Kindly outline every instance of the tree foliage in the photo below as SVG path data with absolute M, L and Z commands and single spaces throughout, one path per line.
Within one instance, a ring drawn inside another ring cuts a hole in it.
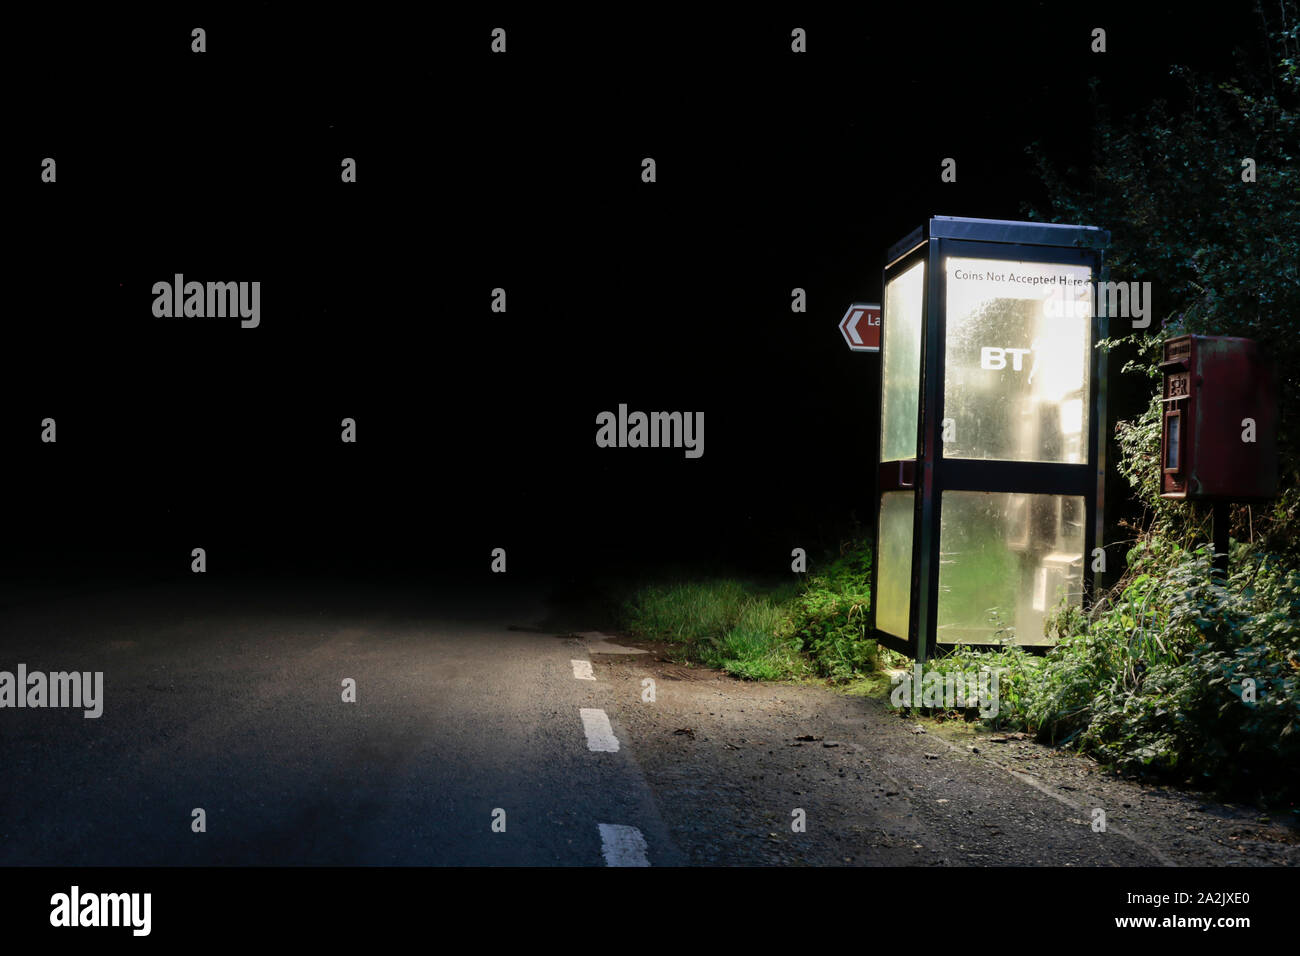
M 1113 118 L 1097 81 L 1092 84 L 1095 121 L 1091 166 L 1059 170 L 1039 154 L 1038 169 L 1052 199 L 1051 220 L 1101 225 L 1113 234 L 1107 257 L 1113 281 L 1151 281 L 1161 325 L 1138 331 L 1112 328 L 1113 339 L 1104 346 L 1135 345 L 1138 357 L 1124 368 L 1158 379 L 1159 344 L 1168 336 L 1187 333 L 1242 336 L 1259 340 L 1279 364 L 1281 388 L 1280 448 L 1284 497 L 1271 513 L 1252 516 L 1253 532 L 1271 536 L 1270 547 L 1292 544 L 1300 470 L 1300 446 L 1295 439 L 1300 365 L 1300 179 L 1295 158 L 1300 148 L 1300 13 L 1294 0 L 1284 0 L 1271 14 L 1259 9 L 1262 56 L 1237 63 L 1232 80 L 1200 75 L 1179 66 L 1170 70 L 1181 92 L 1126 117 Z M 1161 505 L 1151 475 L 1160 436 L 1149 409 L 1118 427 L 1123 469 L 1165 533 L 1176 533 L 1178 521 L 1197 519 L 1188 509 L 1173 510 Z M 1254 182 L 1246 181 L 1245 160 L 1254 161 Z

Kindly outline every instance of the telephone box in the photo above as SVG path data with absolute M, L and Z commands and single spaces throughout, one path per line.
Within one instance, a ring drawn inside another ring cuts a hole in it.
M 1092 585 L 1092 556 L 1102 521 L 1105 356 L 1093 346 L 1106 334 L 1106 320 L 1094 306 L 1108 232 L 1092 226 L 935 217 L 887 252 L 883 281 L 880 445 L 872 590 L 872 627 L 877 640 L 922 660 L 952 644 L 1048 646 L 1045 620 L 1061 602 L 1080 604 Z
M 1278 480 L 1277 444 L 1277 369 L 1253 339 L 1186 335 L 1167 340 L 1162 357 L 1163 386 L 1162 390 L 1161 497 L 1172 499 L 1247 502 L 1276 497 Z

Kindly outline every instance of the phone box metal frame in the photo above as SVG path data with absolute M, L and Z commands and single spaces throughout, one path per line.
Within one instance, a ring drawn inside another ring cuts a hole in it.
M 940 572 L 940 536 L 944 493 L 948 491 L 1002 492 L 1083 497 L 1085 505 L 1081 600 L 1086 603 L 1093 586 L 1092 552 L 1101 536 L 1104 503 L 1106 367 L 1104 351 L 1095 347 L 1107 334 L 1103 297 L 1094 294 L 1088 345 L 1089 379 L 1086 412 L 1086 461 L 1078 464 L 945 457 L 942 438 L 948 284 L 946 261 L 951 256 L 1090 268 L 1093 282 L 1105 281 L 1103 252 L 1110 239 L 1108 231 L 1090 226 L 943 217 L 935 217 L 887 251 L 881 292 L 888 292 L 892 280 L 924 261 L 916 456 L 886 461 L 883 423 L 873 528 L 876 553 L 871 572 L 871 632 L 879 642 L 922 661 L 935 654 Z M 907 634 L 891 633 L 876 627 L 879 596 L 881 506 L 887 493 L 911 490 L 914 496 Z M 891 322 L 887 295 L 882 295 L 881 402 L 883 416 Z M 977 646 L 994 646 L 996 642 L 959 641 Z

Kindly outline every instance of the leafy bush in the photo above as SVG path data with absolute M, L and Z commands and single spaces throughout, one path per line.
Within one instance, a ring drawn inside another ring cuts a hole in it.
M 1285 569 L 1269 554 L 1243 554 L 1227 583 L 1210 575 L 1212 553 L 1205 547 L 1179 556 L 1179 564 L 1159 583 L 1158 594 L 1169 653 L 1136 673 L 1122 673 L 1121 693 L 1101 696 L 1082 743 L 1104 759 L 1127 769 L 1153 767 L 1212 782 L 1221 788 L 1244 789 L 1277 798 L 1300 789 L 1300 572 Z
M 963 674 L 977 673 L 986 669 L 998 673 L 998 712 L 984 722 L 992 728 L 1024 730 L 1028 725 L 1027 712 L 1030 705 L 1030 694 L 1038 678 L 1038 672 L 1043 666 L 1043 658 L 1027 652 L 1019 646 L 1009 645 L 995 651 L 977 650 L 960 644 L 950 651 L 928 663 L 927 668 L 943 674 L 953 671 Z
M 1077 610 L 1057 617 L 1058 645 L 1040 662 L 1011 658 L 1006 661 L 1024 701 L 1004 709 L 1004 718 L 1053 741 L 1070 742 L 1123 770 L 1161 772 L 1275 798 L 1300 793 L 1300 689 L 1300 532 L 1300 433 L 1287 424 L 1300 400 L 1300 379 L 1290 372 L 1300 361 L 1300 174 L 1293 159 L 1300 136 L 1300 18 L 1295 0 L 1280 0 L 1276 7 L 1260 8 L 1262 60 L 1237 64 L 1238 79 L 1228 81 L 1174 67 L 1172 96 L 1115 121 L 1097 99 L 1093 161 L 1087 168 L 1058 171 L 1044 158 L 1038 167 L 1052 197 L 1054 219 L 1103 225 L 1113 234 L 1107 254 L 1113 280 L 1151 280 L 1163 312 L 1163 325 L 1104 342 L 1102 348 L 1130 347 L 1135 355 L 1123 371 L 1139 373 L 1158 392 L 1160 350 L 1167 337 L 1188 333 L 1256 338 L 1282 368 L 1279 434 L 1281 493 L 1271 507 L 1237 506 L 1232 513 L 1233 532 L 1252 543 L 1233 546 L 1228 580 L 1212 576 L 1206 511 L 1159 498 L 1160 402 L 1154 399 L 1117 424 L 1118 463 L 1143 511 L 1138 538 L 1119 586 L 1084 619 Z M 1245 156 L 1257 161 L 1254 182 L 1241 176 Z
M 1057 169 L 1036 144 L 1030 148 L 1051 198 L 1053 220 L 1096 224 L 1111 230 L 1107 259 L 1113 280 L 1150 280 L 1164 321 L 1144 331 L 1113 327 L 1104 348 L 1132 347 L 1137 355 L 1124 369 L 1145 375 L 1156 390 L 1161 345 L 1169 336 L 1188 333 L 1256 338 L 1282 369 L 1278 436 L 1283 495 L 1276 509 L 1235 509 L 1234 526 L 1272 550 L 1300 557 L 1300 490 L 1300 432 L 1290 423 L 1300 402 L 1300 378 L 1289 372 L 1300 363 L 1300 169 L 1295 162 L 1300 136 L 1300 7 L 1292 0 L 1258 9 L 1261 31 L 1256 47 L 1263 55 L 1231 65 L 1235 80 L 1173 67 L 1170 95 L 1115 120 L 1100 97 L 1100 85 L 1094 81 L 1093 156 L 1086 168 Z M 1117 425 L 1121 469 L 1132 483 L 1157 533 L 1189 543 L 1203 534 L 1204 517 L 1157 497 L 1159 420 L 1153 405 Z M 1254 181 L 1243 180 L 1243 159 L 1252 158 L 1257 166 Z M 1027 209 L 1030 218 L 1044 218 L 1041 210 Z
M 1061 613 L 1054 623 L 1060 643 L 1042 659 L 1013 648 L 985 654 L 962 647 L 935 662 L 936 668 L 1000 667 L 1000 709 L 993 725 L 1033 731 L 1046 742 L 1071 743 L 1108 765 L 1129 772 L 1150 773 L 1282 801 L 1300 795 L 1300 574 L 1270 554 L 1238 546 L 1232 575 L 1226 580 L 1211 575 L 1213 554 L 1209 545 L 1188 550 L 1157 538 L 1141 544 L 1130 553 L 1130 576 L 1123 591 L 1089 621 L 1076 609 Z
M 802 592 L 793 600 L 791 610 L 792 630 L 811 659 L 815 672 L 836 681 L 846 681 L 877 669 L 879 661 L 877 643 L 866 636 L 870 608 L 870 573 L 872 550 L 869 542 L 855 541 L 823 571 L 809 577 Z

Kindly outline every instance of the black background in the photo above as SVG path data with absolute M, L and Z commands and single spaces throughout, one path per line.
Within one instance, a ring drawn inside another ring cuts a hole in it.
M 493 7 L 465 13 L 184 13 L 50 17 L 14 28 L 7 183 L 11 253 L 0 398 L 8 574 L 187 573 L 191 547 L 207 548 L 209 572 L 281 568 L 487 574 L 491 548 L 508 548 L 511 573 L 580 576 L 600 570 L 718 561 L 758 571 L 786 569 L 791 547 L 830 548 L 870 516 L 878 408 L 878 356 L 849 352 L 836 326 L 851 301 L 879 301 L 884 249 L 933 214 L 1016 219 L 1046 198 L 1025 148 L 1034 143 L 1059 166 L 1088 165 L 1091 136 L 1088 77 L 1097 76 L 1117 113 L 1173 90 L 1168 64 L 1221 69 L 1257 31 L 1248 7 L 1192 18 L 1184 6 L 1038 4 L 957 8 L 854 6 L 851 10 L 650 8 L 585 12 Z M 154 319 L 152 285 L 179 272 L 196 281 L 262 281 L 261 327 L 243 330 L 236 320 Z M 597 449 L 595 416 L 623 402 L 633 409 L 705 412 L 705 456 L 691 461 L 678 449 Z M 492 27 L 508 29 L 508 53 L 490 53 Z M 1092 27 L 1108 29 L 1108 53 L 1090 53 Z M 808 54 L 790 52 L 792 27 L 808 30 Z M 43 157 L 57 158 L 58 183 L 39 182 Z M 342 157 L 357 159 L 358 183 L 340 183 Z M 58 420 L 58 444 L 39 441 L 44 416 Z M 357 419 L 358 443 L 339 441 L 341 418 Z M 942 158 L 958 159 L 957 183 L 940 183 Z M 508 313 L 490 312 L 492 288 L 507 289 Z M 791 288 L 807 289 L 808 312 L 791 313 Z M 190 52 L 192 27 L 207 29 L 207 53 Z M 641 159 L 656 159 L 658 182 L 641 182 Z

